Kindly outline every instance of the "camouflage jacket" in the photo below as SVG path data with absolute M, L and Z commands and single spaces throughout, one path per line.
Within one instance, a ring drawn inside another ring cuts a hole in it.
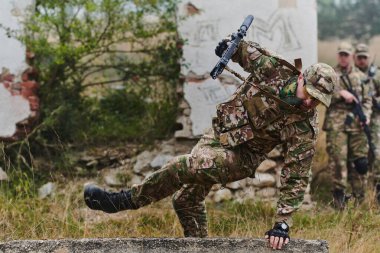
M 217 108 L 217 117 L 213 119 L 213 127 L 219 137 L 221 144 L 228 148 L 238 146 L 246 148 L 247 153 L 264 155 L 273 149 L 277 144 L 285 144 L 285 166 L 282 172 L 282 185 L 276 211 L 278 215 L 289 215 L 301 205 L 303 200 L 303 194 L 307 185 L 311 162 L 314 152 L 314 146 L 317 133 L 317 114 L 315 109 L 306 112 L 295 108 L 290 108 L 285 106 L 253 87 L 250 83 L 246 81 L 232 96 L 227 102 L 220 104 Z M 242 41 L 232 59 L 240 65 L 243 69 L 251 74 L 247 80 L 265 86 L 267 91 L 276 96 L 289 79 L 298 77 L 300 72 L 283 64 L 283 59 L 255 43 Z
M 380 111 L 380 69 L 377 69 L 375 76 L 372 79 L 368 78 L 368 75 L 369 67 L 365 69 L 360 69 L 365 76 L 366 74 L 366 80 L 368 80 L 370 85 L 372 98 L 373 102 L 373 107 L 372 109 L 373 113 L 379 113 Z
M 355 67 L 349 67 L 348 70 L 343 70 L 339 66 L 335 66 L 335 70 L 338 76 L 338 83 L 335 87 L 334 94 L 332 98 L 330 107 L 327 109 L 324 123 L 323 128 L 326 131 L 333 130 L 356 131 L 362 131 L 359 122 L 353 121 L 350 125 L 344 124 L 347 116 L 353 117 L 352 110 L 353 112 L 353 104 L 347 104 L 343 98 L 339 95 L 339 91 L 343 90 L 347 90 L 346 84 L 339 78 L 346 72 L 351 82 L 353 91 L 357 94 L 362 105 L 363 111 L 368 119 L 371 115 L 372 110 L 371 85 L 364 83 L 366 77 L 360 70 Z

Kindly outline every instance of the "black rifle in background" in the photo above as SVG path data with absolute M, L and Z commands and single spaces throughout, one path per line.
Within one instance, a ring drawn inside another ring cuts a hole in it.
M 215 79 L 222 73 L 224 69 L 227 65 L 233 54 L 237 48 L 240 42 L 246 34 L 247 31 L 253 21 L 254 17 L 250 15 L 245 18 L 245 19 L 243 23 L 237 33 L 232 34 L 230 44 L 223 54 L 222 56 L 211 72 L 210 74 L 213 79 Z
M 371 132 L 369 127 L 367 123 L 367 118 L 365 115 L 359 98 L 355 91 L 352 88 L 352 84 L 348 74 L 344 74 L 340 76 L 340 78 L 349 92 L 353 95 L 354 95 L 358 102 L 353 101 L 354 105 L 354 107 L 352 112 L 354 115 L 356 119 L 356 116 L 359 120 L 367 138 L 367 139 L 369 146 L 369 155 L 370 157 L 374 157 L 374 152 L 375 148 L 372 142 Z M 352 117 L 348 116 L 347 117 L 345 123 L 346 125 L 350 125 L 354 119 Z

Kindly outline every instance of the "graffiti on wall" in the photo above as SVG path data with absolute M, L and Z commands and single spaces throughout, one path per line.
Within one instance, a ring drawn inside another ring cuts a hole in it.
M 256 18 L 255 22 L 255 26 L 249 31 L 248 36 L 249 40 L 255 41 L 262 45 L 266 45 L 276 52 L 285 52 L 298 50 L 303 48 L 295 32 L 293 22 L 291 16 L 281 11 L 276 10 L 266 19 Z

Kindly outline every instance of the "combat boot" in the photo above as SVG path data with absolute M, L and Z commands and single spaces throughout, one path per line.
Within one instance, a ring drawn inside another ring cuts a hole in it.
M 341 211 L 345 209 L 347 201 L 349 200 L 351 196 L 346 196 L 344 192 L 344 190 L 340 189 L 334 189 L 333 194 L 333 207 L 338 210 L 342 210 Z
M 375 195 L 377 202 L 377 203 L 380 207 L 380 183 L 377 183 L 376 186 L 376 190 L 375 194 L 377 195 Z
M 122 190 L 119 192 L 108 192 L 94 185 L 87 185 L 84 190 L 84 197 L 86 205 L 91 209 L 95 210 L 99 210 L 103 211 L 107 213 L 115 213 L 124 210 L 137 209 L 138 207 L 132 202 L 130 190 Z

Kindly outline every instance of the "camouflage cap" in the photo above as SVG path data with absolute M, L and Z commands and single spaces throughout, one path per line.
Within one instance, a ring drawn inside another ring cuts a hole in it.
M 337 53 L 339 54 L 340 53 L 346 53 L 350 55 L 352 54 L 353 50 L 353 49 L 351 44 L 347 42 L 341 42 L 338 47 Z
M 358 56 L 364 56 L 369 57 L 369 49 L 367 45 L 362 43 L 361 43 L 357 45 L 355 49 L 355 55 Z
M 306 90 L 310 95 L 318 100 L 328 107 L 330 105 L 332 96 L 334 91 L 334 88 L 338 81 L 336 73 L 332 67 L 324 63 L 318 63 L 309 67 L 304 71 L 303 76 L 304 74 L 305 84 Z

